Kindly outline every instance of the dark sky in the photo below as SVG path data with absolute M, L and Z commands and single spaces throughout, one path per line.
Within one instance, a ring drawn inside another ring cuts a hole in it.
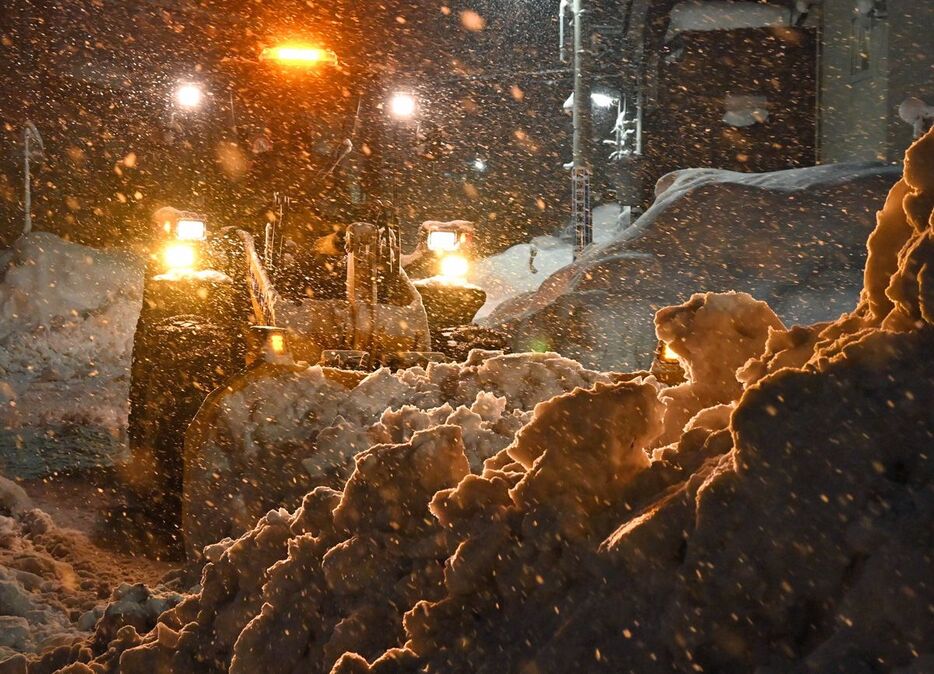
M 7 0 L 0 15 L 0 59 L 15 66 L 0 69 L 0 117 L 3 123 L 0 147 L 0 220 L 15 223 L 21 210 L 21 127 L 26 117 L 34 120 L 47 140 L 47 158 L 35 168 L 43 184 L 37 191 L 37 223 L 83 231 L 103 217 L 120 226 L 137 190 L 146 198 L 154 189 L 134 182 L 152 162 L 152 115 L 161 114 L 174 81 L 182 75 L 199 75 L 199 67 L 229 56 L 254 58 L 262 42 L 292 35 L 327 42 L 348 62 L 362 62 L 375 71 L 396 59 L 395 74 L 382 75 L 388 87 L 396 81 L 412 83 L 426 99 L 425 125 L 451 151 L 440 160 L 415 166 L 412 175 L 427 182 L 422 188 L 451 199 L 428 216 L 481 216 L 518 210 L 515 222 L 525 223 L 539 214 L 540 197 L 550 190 L 549 206 L 565 186 L 561 165 L 566 122 L 559 109 L 570 85 L 557 76 L 535 77 L 528 72 L 559 69 L 557 38 L 557 0 L 331 0 L 324 2 L 269 0 L 260 3 L 226 0 Z M 139 157 L 137 169 L 119 174 L 113 169 L 131 151 Z M 480 155 L 491 163 L 487 176 L 471 175 L 469 165 Z M 351 34 L 350 27 L 363 31 L 363 47 Z M 117 194 L 131 197 L 128 204 L 114 200 Z M 528 226 L 519 223 L 516 236 L 523 236 Z M 463 201 L 464 191 L 481 196 Z M 477 30 L 476 16 L 482 17 L 482 30 Z

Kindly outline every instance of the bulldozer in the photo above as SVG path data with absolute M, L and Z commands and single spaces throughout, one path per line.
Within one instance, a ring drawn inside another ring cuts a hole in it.
M 403 256 L 402 265 L 414 280 L 414 285 L 421 296 L 428 316 L 433 348 L 455 361 L 465 360 L 472 349 L 504 351 L 508 349 L 508 340 L 502 332 L 464 322 L 464 316 L 474 317 L 486 301 L 486 291 L 468 282 L 467 277 L 475 253 L 474 240 L 475 232 L 473 223 L 463 220 L 445 221 L 424 221 L 419 228 L 418 243 L 413 252 Z
M 280 239 L 275 227 L 268 228 L 261 249 L 250 233 L 230 226 L 211 233 L 207 219 L 197 213 L 166 208 L 155 213 L 157 240 L 147 265 L 142 306 L 135 335 L 131 373 L 129 431 L 131 459 L 123 468 L 128 497 L 109 517 L 123 519 L 123 526 L 142 534 L 160 554 L 179 549 L 183 537 L 179 528 L 183 490 L 185 433 L 205 399 L 244 369 L 268 362 L 297 368 L 319 363 L 327 375 L 343 381 L 358 379 L 379 367 L 404 368 L 450 359 L 443 351 L 432 350 L 433 337 L 469 323 L 485 299 L 485 292 L 455 277 L 433 276 L 413 283 L 404 266 L 421 255 L 402 256 L 399 233 L 389 218 L 354 223 L 314 242 L 309 251 L 296 250 Z M 450 227 L 425 226 L 423 248 L 434 258 L 438 232 Z

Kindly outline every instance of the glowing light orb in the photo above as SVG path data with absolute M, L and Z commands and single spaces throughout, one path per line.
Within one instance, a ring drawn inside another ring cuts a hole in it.
M 459 279 L 465 277 L 469 270 L 469 263 L 467 259 L 458 255 L 448 255 L 442 258 L 440 265 L 441 275 L 448 278 L 455 278 Z
M 417 108 L 417 102 L 415 98 L 412 94 L 399 92 L 393 95 L 389 102 L 389 110 L 391 115 L 399 119 L 409 119 L 415 116 Z
M 202 89 L 199 85 L 192 83 L 184 83 L 179 85 L 175 92 L 175 101 L 181 107 L 187 109 L 195 109 L 201 106 L 204 97 L 204 93 Z

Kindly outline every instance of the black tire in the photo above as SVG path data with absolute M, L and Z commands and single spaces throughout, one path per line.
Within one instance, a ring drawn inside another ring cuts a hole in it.
M 181 315 L 142 324 L 135 340 L 129 423 L 131 461 L 126 467 L 127 497 L 119 509 L 124 531 L 146 539 L 155 549 L 170 553 L 179 551 L 184 439 L 188 427 L 207 395 L 220 386 L 242 367 L 243 357 L 237 326 L 217 324 L 197 315 Z
M 158 280 L 155 274 L 147 274 L 142 307 L 134 339 L 130 389 L 129 439 L 131 460 L 123 467 L 124 497 L 117 507 L 105 515 L 105 528 L 109 533 L 134 539 L 156 554 L 174 556 L 181 551 L 180 523 L 184 440 L 188 426 L 206 397 L 244 367 L 246 346 L 245 333 L 249 315 L 248 293 L 242 271 L 240 277 L 228 275 L 234 282 L 193 280 L 175 281 Z M 225 256 L 234 271 L 239 264 Z

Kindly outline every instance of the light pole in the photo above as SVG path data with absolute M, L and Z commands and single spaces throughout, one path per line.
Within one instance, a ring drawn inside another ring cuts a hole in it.
M 31 121 L 26 121 L 24 128 L 24 223 L 22 234 L 24 236 L 30 233 L 32 228 L 31 200 L 31 173 L 30 162 L 34 151 L 39 153 L 44 152 L 44 145 L 40 134 L 35 126 Z M 36 146 L 34 150 L 33 142 Z
M 392 133 L 393 165 L 390 170 L 396 172 L 391 177 L 393 209 L 399 216 L 403 215 L 403 209 L 406 205 L 407 188 L 407 177 L 405 173 L 405 160 L 403 146 L 404 130 L 414 128 L 414 133 L 417 139 L 418 133 L 418 123 L 419 103 L 418 99 L 414 94 L 404 91 L 398 91 L 393 93 L 388 102 L 388 112 L 395 122 Z M 400 225 L 403 218 L 399 217 Z
M 573 22 L 573 65 L 574 83 L 573 108 L 572 214 L 575 228 L 574 258 L 578 256 L 593 240 L 593 231 L 591 193 L 592 164 L 591 159 L 592 129 L 592 112 L 591 35 L 587 0 L 561 0 L 560 8 L 561 40 L 561 54 L 564 61 L 564 21 L 566 9 L 570 6 Z

